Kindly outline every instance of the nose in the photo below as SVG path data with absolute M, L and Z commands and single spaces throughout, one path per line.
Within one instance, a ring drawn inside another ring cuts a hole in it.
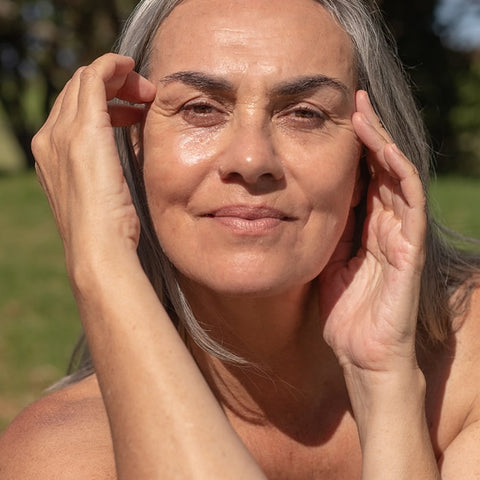
M 265 185 L 271 185 L 280 181 L 284 178 L 284 171 L 282 163 L 275 148 L 272 135 L 269 131 L 268 126 L 256 125 L 238 125 L 231 133 L 227 146 L 221 156 L 219 164 L 219 172 L 223 181 L 240 181 L 251 186 L 260 184 Z

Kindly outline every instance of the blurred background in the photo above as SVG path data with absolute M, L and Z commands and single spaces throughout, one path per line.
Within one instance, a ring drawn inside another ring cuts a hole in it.
M 78 317 L 65 273 L 62 249 L 49 209 L 34 175 L 30 141 L 45 119 L 57 94 L 78 66 L 89 63 L 100 54 L 110 50 L 127 15 L 138 2 L 132 0 L 0 0 L 0 432 L 20 409 L 42 394 L 43 390 L 65 373 L 70 353 L 80 331 Z M 447 225 L 463 233 L 480 237 L 480 122 L 480 0 L 382 0 L 379 5 L 398 44 L 399 53 L 411 78 L 414 91 L 431 135 L 431 142 L 437 154 L 436 176 L 432 178 L 432 197 L 439 215 Z

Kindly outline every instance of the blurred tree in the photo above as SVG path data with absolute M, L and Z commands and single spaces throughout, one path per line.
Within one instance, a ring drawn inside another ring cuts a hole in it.
M 436 170 L 440 173 L 452 172 L 480 174 L 480 158 L 478 140 L 480 133 L 480 69 L 472 38 L 468 44 L 464 38 L 465 30 L 460 20 L 468 15 L 472 25 L 480 25 L 480 16 L 474 19 L 473 12 L 479 12 L 480 0 L 424 0 L 416 2 L 407 2 L 400 0 L 384 0 L 380 2 L 388 24 L 398 44 L 399 54 L 412 81 L 417 101 L 422 110 L 437 158 Z M 443 16 L 439 23 L 440 10 L 448 6 L 449 18 Z M 453 39 L 461 37 L 462 41 L 456 43 Z
M 87 63 L 100 54 L 109 50 L 121 27 L 122 20 L 138 2 L 134 0 L 46 0 L 0 0 L 0 101 L 16 138 L 23 150 L 29 166 L 35 164 L 30 149 L 30 139 L 46 117 L 55 97 L 76 68 L 82 64 Z
M 399 0 L 383 0 L 382 6 L 388 25 L 397 41 L 399 54 L 411 79 L 414 92 L 422 112 L 430 134 L 433 147 L 438 154 L 437 167 L 438 171 L 445 171 L 451 169 L 450 159 L 456 156 L 456 147 L 451 126 L 448 120 L 450 111 L 457 101 L 457 93 L 453 73 L 454 69 L 465 68 L 464 59 L 453 55 L 445 48 L 440 39 L 433 29 L 435 8 L 438 0 L 425 0 L 414 2 L 407 2 Z
M 480 176 L 480 54 L 472 56 L 468 69 L 457 72 L 455 78 L 456 79 L 458 102 L 452 109 L 450 113 L 449 119 L 455 134 L 456 144 L 460 155 L 461 161 L 457 169 L 463 173 Z
M 0 99 L 16 137 L 23 149 L 29 165 L 34 165 L 29 146 L 31 137 L 45 118 L 57 93 L 78 66 L 87 63 L 100 54 L 109 50 L 120 28 L 122 21 L 139 0 L 0 0 Z M 455 19 L 442 26 L 435 23 L 435 12 L 442 0 L 407 1 L 403 0 L 377 0 L 398 43 L 399 53 L 413 82 L 413 88 L 427 124 L 435 150 L 438 154 L 438 171 L 472 171 L 472 165 L 480 175 L 480 160 L 478 151 L 480 82 L 478 61 L 473 55 L 448 48 L 441 40 L 451 34 Z M 478 5 L 480 0 L 455 0 L 460 14 L 465 5 Z
M 480 0 L 440 0 L 437 12 L 436 30 L 440 36 L 449 47 L 460 54 L 462 51 L 468 68 L 455 70 L 454 74 L 457 96 L 457 102 L 450 111 L 449 120 L 454 132 L 456 143 L 461 160 L 459 164 L 460 170 L 465 173 L 480 175 Z

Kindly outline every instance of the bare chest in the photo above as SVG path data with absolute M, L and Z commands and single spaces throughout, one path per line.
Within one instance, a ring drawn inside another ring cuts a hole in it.
M 331 430 L 323 431 L 317 435 L 292 435 L 292 432 L 280 431 L 270 428 L 260 427 L 245 429 L 237 429 L 242 439 L 266 474 L 269 480 L 355 480 L 361 478 L 361 452 L 356 425 L 350 414 L 346 413 Z

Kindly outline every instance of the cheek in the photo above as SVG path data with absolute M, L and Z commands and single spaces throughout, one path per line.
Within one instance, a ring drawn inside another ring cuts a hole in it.
M 197 131 L 193 129 L 177 136 L 173 143 L 171 150 L 172 156 L 178 164 L 180 168 L 187 168 L 206 163 L 215 156 L 218 148 L 218 134 L 215 132 L 209 132 Z
M 217 142 L 212 133 L 207 135 L 192 131 L 178 132 L 171 128 L 164 128 L 160 125 L 154 125 L 145 127 L 144 134 L 144 179 L 148 201 L 153 215 L 158 209 L 162 210 L 172 204 L 187 204 L 192 195 L 208 174 L 212 160 L 215 156 Z
M 291 173 L 295 178 L 295 182 L 299 184 L 314 210 L 345 212 L 355 202 L 354 193 L 357 185 L 358 177 L 359 161 L 361 153 L 361 145 L 354 133 L 346 129 L 340 129 L 335 135 L 326 135 L 306 144 L 285 143 L 284 150 L 289 152 L 286 157 L 292 165 Z

